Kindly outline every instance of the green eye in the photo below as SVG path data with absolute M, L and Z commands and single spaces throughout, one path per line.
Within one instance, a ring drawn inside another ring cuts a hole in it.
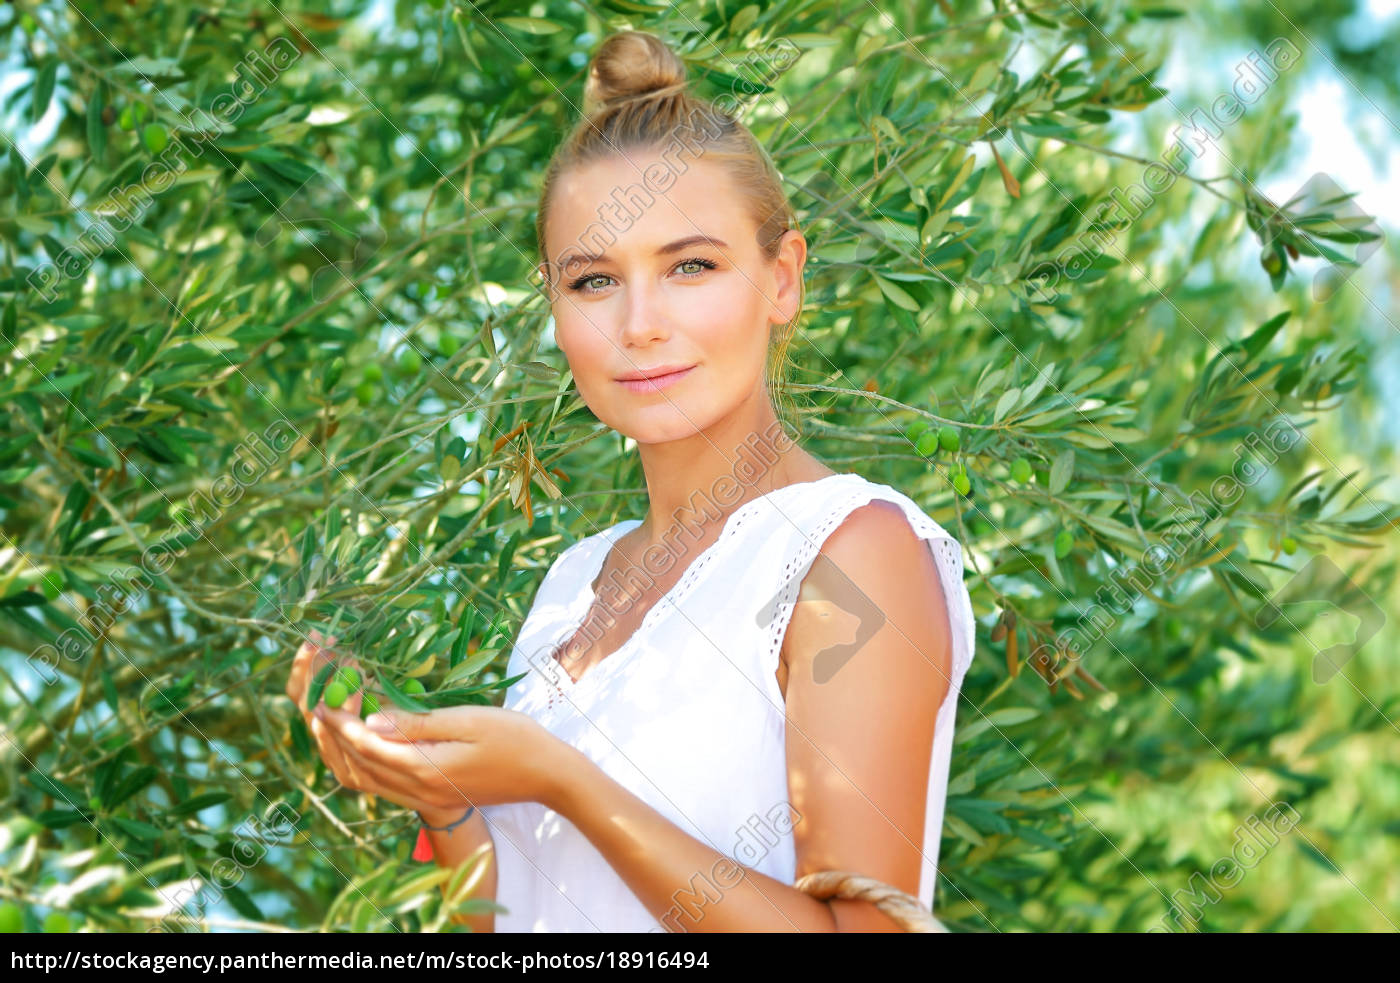
M 607 283 L 599 284 L 596 281 L 605 281 L 609 278 L 602 274 L 593 274 L 595 275 L 585 276 L 580 278 L 571 284 L 572 289 L 592 291 L 603 288 Z
M 692 258 L 679 262 L 674 269 L 681 272 L 681 275 L 688 277 L 698 276 L 702 272 L 716 268 L 715 264 L 709 260 L 698 258 Z M 695 269 L 688 271 L 683 268 L 688 267 L 695 267 Z

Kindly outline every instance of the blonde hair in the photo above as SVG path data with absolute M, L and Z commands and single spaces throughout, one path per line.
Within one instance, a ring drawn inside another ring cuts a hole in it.
M 559 146 L 545 171 L 537 210 L 536 231 L 538 253 L 552 281 L 555 271 L 545 252 L 546 220 L 554 188 L 565 171 L 634 150 L 656 150 L 677 146 L 723 166 L 755 221 L 759 249 L 768 260 L 776 258 L 783 233 L 797 227 L 796 217 L 772 160 L 746 127 L 732 113 L 688 94 L 685 65 L 669 46 L 651 33 L 628 31 L 608 36 L 594 55 L 584 93 L 584 116 Z M 805 297 L 805 283 L 800 276 L 798 313 L 773 334 L 765 369 L 765 379 L 779 418 L 795 437 L 802 431 L 787 389 L 788 349 L 799 322 Z

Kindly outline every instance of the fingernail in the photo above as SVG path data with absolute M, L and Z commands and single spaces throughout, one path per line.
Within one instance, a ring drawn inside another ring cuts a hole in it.
M 379 712 L 371 713 L 366 719 L 365 723 L 368 728 L 373 731 L 383 733 L 393 733 L 393 727 L 389 719 Z

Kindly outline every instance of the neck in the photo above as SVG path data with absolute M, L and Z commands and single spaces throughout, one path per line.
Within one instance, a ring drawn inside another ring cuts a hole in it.
M 660 544 L 668 531 L 678 525 L 690 530 L 711 529 L 744 503 L 788 484 L 817 479 L 833 472 L 788 439 L 774 413 L 765 387 L 758 387 L 757 398 L 747 401 L 731 415 L 696 433 L 674 441 L 638 445 L 649 497 L 649 511 L 638 532 L 646 545 Z

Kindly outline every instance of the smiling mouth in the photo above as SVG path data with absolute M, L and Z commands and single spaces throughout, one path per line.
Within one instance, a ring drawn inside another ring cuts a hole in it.
M 633 392 L 642 393 L 656 391 L 667 387 L 681 380 L 696 367 L 692 366 L 688 368 L 665 374 L 643 379 L 625 379 L 617 380 L 622 386 Z

